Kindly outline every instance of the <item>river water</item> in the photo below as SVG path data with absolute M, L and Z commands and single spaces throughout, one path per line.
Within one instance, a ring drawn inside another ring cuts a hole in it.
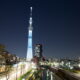
M 43 70 L 42 76 L 42 80 L 63 80 L 61 79 L 56 75 L 52 72 L 48 70 Z

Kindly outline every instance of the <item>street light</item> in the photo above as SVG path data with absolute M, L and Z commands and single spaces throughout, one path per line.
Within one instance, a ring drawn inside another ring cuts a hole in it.
M 80 62 L 78 65 L 80 69 Z
M 21 80 L 26 80 L 24 78 Z

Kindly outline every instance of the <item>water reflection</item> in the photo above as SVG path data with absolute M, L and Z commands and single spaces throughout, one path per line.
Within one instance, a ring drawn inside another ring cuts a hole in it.
M 43 80 L 56 80 L 52 77 L 55 75 L 52 74 L 54 73 L 48 70 L 44 70 L 42 74 L 43 74 L 42 79 Z

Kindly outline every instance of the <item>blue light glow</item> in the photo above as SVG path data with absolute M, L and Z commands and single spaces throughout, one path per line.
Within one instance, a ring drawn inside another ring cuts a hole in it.
M 28 40 L 28 44 L 27 55 L 27 60 L 31 60 L 33 58 L 32 47 L 32 30 L 29 30 Z

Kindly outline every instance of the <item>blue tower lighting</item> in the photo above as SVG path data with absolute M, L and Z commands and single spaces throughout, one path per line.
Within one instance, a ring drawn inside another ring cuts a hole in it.
M 28 31 L 29 29 L 28 34 L 28 44 L 27 51 L 27 55 L 26 60 L 28 61 L 32 61 L 30 60 L 34 57 L 33 56 L 32 43 L 32 33 L 33 29 L 32 24 L 32 7 L 30 7 L 30 12 L 31 10 L 29 22 L 29 26 Z

